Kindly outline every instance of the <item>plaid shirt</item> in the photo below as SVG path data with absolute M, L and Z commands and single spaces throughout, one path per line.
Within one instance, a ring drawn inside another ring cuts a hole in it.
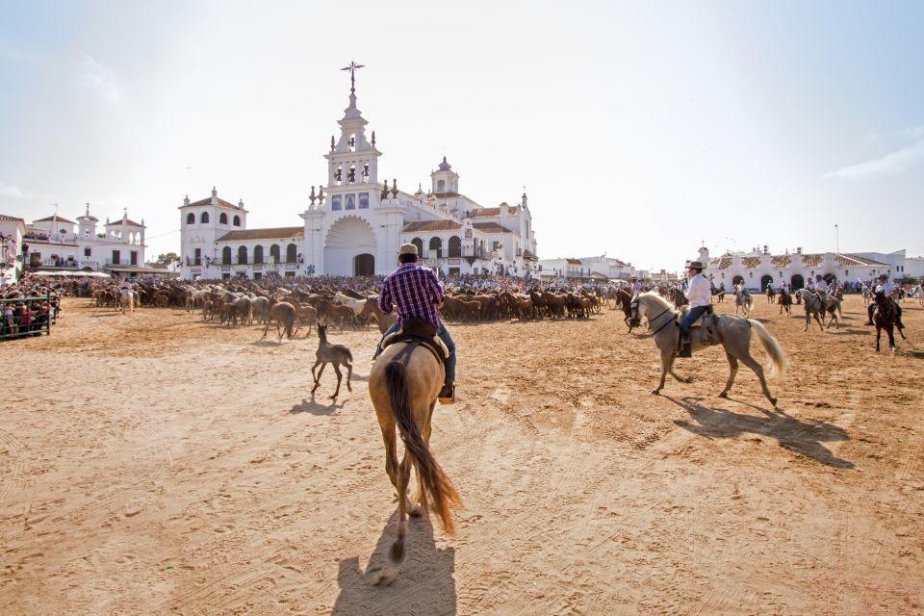
M 423 319 L 438 327 L 442 324 L 437 306 L 442 302 L 444 295 L 443 289 L 434 272 L 415 263 L 408 263 L 401 266 L 385 279 L 378 306 L 388 315 L 397 307 L 398 317 L 397 322 L 399 326 L 403 326 L 406 319 L 415 318 Z

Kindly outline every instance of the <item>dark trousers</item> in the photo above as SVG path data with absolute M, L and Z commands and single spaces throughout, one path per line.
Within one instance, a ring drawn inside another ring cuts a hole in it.
M 696 320 L 710 309 L 710 306 L 698 306 L 690 309 L 686 315 L 681 321 L 680 325 L 681 335 L 681 341 L 689 341 L 690 337 L 689 328 Z

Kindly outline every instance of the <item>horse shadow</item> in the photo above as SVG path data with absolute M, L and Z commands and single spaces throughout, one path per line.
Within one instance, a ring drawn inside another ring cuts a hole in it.
M 435 544 L 432 525 L 427 515 L 409 519 L 405 548 L 406 559 L 393 583 L 389 585 L 377 585 L 380 575 L 390 569 L 389 549 L 396 535 L 398 516 L 397 510 L 386 524 L 365 570 L 360 569 L 358 557 L 346 558 L 339 563 L 338 580 L 340 592 L 331 612 L 332 616 L 387 616 L 401 614 L 435 614 L 450 616 L 457 614 L 457 602 L 454 576 L 455 550 L 451 546 L 440 550 Z
M 293 415 L 306 412 L 318 416 L 328 416 L 332 415 L 338 410 L 342 409 L 346 405 L 346 400 L 339 402 L 331 400 L 329 404 L 324 405 L 316 401 L 314 393 L 312 396 L 310 400 L 303 399 L 301 403 L 295 405 L 290 409 L 289 413 Z
M 688 397 L 678 400 L 665 396 L 669 400 L 686 410 L 695 423 L 684 420 L 676 420 L 674 424 L 695 434 L 709 438 L 731 438 L 750 433 L 775 439 L 781 447 L 828 466 L 847 469 L 854 468 L 854 464 L 836 456 L 821 443 L 825 442 L 836 442 L 850 440 L 849 434 L 843 429 L 828 422 L 814 421 L 802 421 L 790 416 L 780 409 L 771 411 L 748 404 L 764 413 L 765 417 L 742 414 L 727 410 L 709 408 Z

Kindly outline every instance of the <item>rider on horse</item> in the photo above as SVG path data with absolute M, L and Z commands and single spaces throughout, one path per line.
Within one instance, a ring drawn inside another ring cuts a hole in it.
M 374 358 L 378 357 L 382 350 L 382 342 L 390 335 L 398 331 L 407 319 L 422 319 L 432 324 L 449 352 L 449 356 L 445 362 L 445 381 L 437 399 L 443 404 L 450 404 L 454 402 L 454 383 L 456 359 L 455 345 L 449 333 L 441 321 L 438 306 L 444 300 L 444 291 L 434 272 L 418 264 L 418 250 L 415 244 L 404 244 L 399 249 L 398 257 L 399 267 L 384 280 L 379 306 L 385 314 L 390 314 L 397 307 L 398 319 L 384 334 L 377 347 Z
M 876 306 L 875 295 L 881 292 L 888 298 L 892 299 L 895 305 L 898 324 L 901 323 L 902 309 L 900 305 L 894 300 L 893 295 L 895 291 L 895 286 L 886 273 L 879 274 L 879 281 L 874 290 L 874 294 L 872 300 L 867 309 L 869 321 L 866 325 L 873 325 L 873 316 Z
M 704 267 L 701 261 L 691 261 L 688 266 L 689 286 L 685 294 L 690 306 L 689 310 L 680 323 L 680 337 L 681 347 L 677 357 L 684 358 L 692 357 L 691 349 L 690 326 L 705 313 L 711 309 L 711 286 L 709 281 L 702 273 Z

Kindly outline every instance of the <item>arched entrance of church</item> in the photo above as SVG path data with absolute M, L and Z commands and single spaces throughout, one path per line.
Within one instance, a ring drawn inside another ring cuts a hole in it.
M 375 273 L 374 255 L 366 253 L 358 255 L 354 258 L 354 276 L 373 276 Z
M 791 279 L 791 288 L 793 291 L 798 290 L 804 288 L 805 284 L 804 277 L 799 274 L 794 274 Z
M 325 238 L 323 274 L 339 276 L 350 276 L 357 275 L 358 267 L 366 268 L 371 267 L 374 274 L 374 255 L 376 251 L 376 241 L 373 228 L 365 219 L 352 216 L 342 217 L 330 227 Z
M 765 292 L 767 288 L 773 281 L 772 276 L 768 275 L 764 275 L 761 279 L 761 292 Z

